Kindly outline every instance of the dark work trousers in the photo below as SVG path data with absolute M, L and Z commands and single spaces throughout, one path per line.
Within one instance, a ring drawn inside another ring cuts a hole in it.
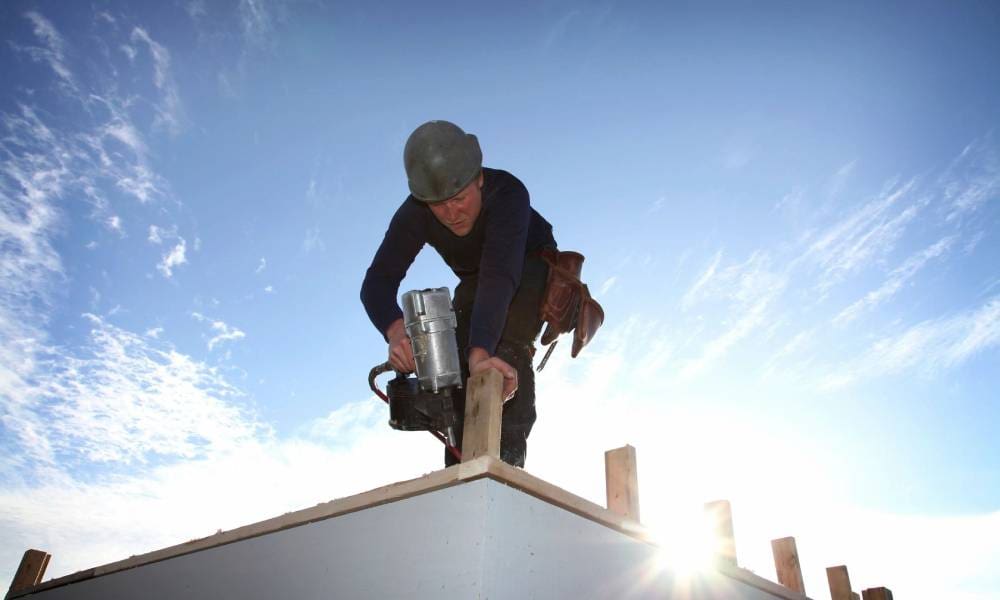
M 521 281 L 509 307 L 505 324 L 495 355 L 509 364 L 518 372 L 518 389 L 513 398 L 504 404 L 501 429 L 501 460 L 515 466 L 523 467 L 525 463 L 528 436 L 536 419 L 535 400 L 535 386 L 533 364 L 534 342 L 542 327 L 539 311 L 548 275 L 548 266 L 539 255 L 532 253 L 525 260 Z M 478 276 L 463 277 L 455 291 L 453 303 L 458 323 L 456 331 L 464 379 L 468 381 L 469 373 L 467 358 L 470 320 L 478 283 Z M 459 416 L 459 424 L 455 431 L 461 445 L 465 407 L 465 389 L 456 397 L 456 410 Z M 445 451 L 445 465 L 450 466 L 458 462 L 448 451 Z

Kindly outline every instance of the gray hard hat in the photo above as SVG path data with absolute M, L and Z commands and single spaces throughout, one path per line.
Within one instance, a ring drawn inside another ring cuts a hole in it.
M 466 133 L 456 125 L 448 121 L 437 120 L 427 122 L 420 126 L 409 136 L 404 149 L 404 164 L 407 175 L 409 189 L 414 197 L 424 202 L 433 203 L 445 200 L 455 195 L 471 182 L 480 173 L 482 166 L 482 153 L 476 136 Z

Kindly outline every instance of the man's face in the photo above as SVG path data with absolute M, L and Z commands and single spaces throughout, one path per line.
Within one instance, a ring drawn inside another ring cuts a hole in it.
M 457 236 L 465 236 L 471 231 L 478 217 L 482 207 L 482 199 L 481 190 L 483 183 L 483 176 L 481 172 L 480 175 L 458 193 L 450 198 L 440 202 L 428 204 L 435 218 Z

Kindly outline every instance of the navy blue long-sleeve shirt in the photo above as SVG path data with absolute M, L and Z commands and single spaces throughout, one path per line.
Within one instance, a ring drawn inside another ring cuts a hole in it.
M 361 291 L 361 300 L 371 321 L 384 336 L 389 326 L 403 315 L 396 299 L 401 281 L 424 244 L 431 245 L 459 278 L 478 275 L 479 280 L 470 325 L 469 347 L 480 347 L 493 354 L 500 339 L 509 305 L 520 282 L 522 267 L 527 253 L 546 246 L 555 246 L 551 225 L 531 207 L 528 191 L 518 179 L 506 171 L 483 168 L 482 209 L 472 229 L 466 236 L 457 236 L 435 218 L 427 204 L 409 195 L 396 212 L 366 274 Z

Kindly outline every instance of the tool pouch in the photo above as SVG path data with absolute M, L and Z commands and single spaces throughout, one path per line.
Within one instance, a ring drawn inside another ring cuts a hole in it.
M 571 356 L 576 357 L 582 348 L 593 338 L 604 319 L 603 308 L 591 297 L 588 287 L 579 280 L 585 258 L 581 253 L 570 251 L 561 251 L 548 248 L 541 251 L 541 256 L 549 265 L 548 278 L 540 312 L 541 319 L 547 324 L 541 338 L 541 345 L 547 345 L 555 341 L 558 336 L 563 333 L 573 332 L 574 338 Z

